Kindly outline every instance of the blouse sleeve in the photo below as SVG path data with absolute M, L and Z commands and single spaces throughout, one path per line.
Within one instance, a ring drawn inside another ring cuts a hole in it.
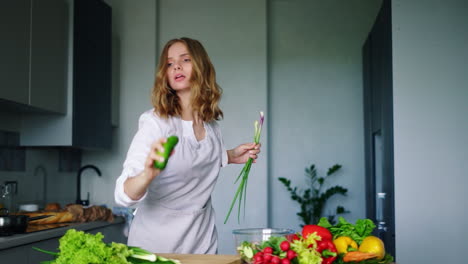
M 127 153 L 126 159 L 123 165 L 123 169 L 122 173 L 117 180 L 116 183 L 114 195 L 116 203 L 122 206 L 129 207 L 143 200 L 147 196 L 147 192 L 145 192 L 144 196 L 138 200 L 131 199 L 124 191 L 124 183 L 127 178 L 136 176 L 144 170 L 144 165 L 152 143 L 163 135 L 161 127 L 155 119 L 152 111 L 147 111 L 140 116 L 138 130 L 133 139 Z
M 224 167 L 228 165 L 228 158 L 227 151 L 219 125 L 217 122 L 214 122 L 213 124 L 214 130 L 220 142 L 221 146 L 221 153 L 222 157 L 221 162 L 221 167 Z

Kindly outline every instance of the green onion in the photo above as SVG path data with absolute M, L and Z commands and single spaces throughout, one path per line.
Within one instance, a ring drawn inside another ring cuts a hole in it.
M 242 200 L 244 201 L 244 216 L 245 214 L 247 187 L 248 177 L 253 162 L 253 158 L 249 158 L 240 173 L 235 182 L 236 183 L 241 180 L 234 197 L 227 215 L 225 219 L 224 224 L 226 224 L 228 219 L 237 200 L 238 202 L 238 222 L 240 222 L 240 215 Z M 260 112 L 260 121 L 255 121 L 254 126 L 255 130 L 254 141 L 258 145 L 260 141 L 260 136 L 264 120 L 264 113 Z
M 158 257 L 154 254 L 141 248 L 137 247 L 130 247 L 128 248 L 132 250 L 132 255 L 131 253 L 130 257 L 138 259 L 146 260 L 151 262 L 155 262 L 157 258 Z

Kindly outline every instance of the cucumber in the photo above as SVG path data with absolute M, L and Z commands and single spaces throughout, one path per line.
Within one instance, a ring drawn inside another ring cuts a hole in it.
M 164 161 L 162 162 L 158 161 L 154 161 L 154 167 L 159 169 L 162 170 L 166 167 L 169 157 L 172 151 L 177 144 L 179 140 L 177 136 L 173 135 L 173 136 L 168 137 L 166 142 L 163 144 L 164 152 L 156 151 L 156 153 L 164 158 Z

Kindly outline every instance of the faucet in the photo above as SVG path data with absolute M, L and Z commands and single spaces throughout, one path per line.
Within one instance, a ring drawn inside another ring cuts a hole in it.
M 89 169 L 94 169 L 98 175 L 99 176 L 101 176 L 101 172 L 96 166 L 92 165 L 85 165 L 79 169 L 77 177 L 77 195 L 76 204 L 79 204 L 85 206 L 89 205 L 89 192 L 88 195 L 87 200 L 81 200 L 81 175 L 84 170 Z

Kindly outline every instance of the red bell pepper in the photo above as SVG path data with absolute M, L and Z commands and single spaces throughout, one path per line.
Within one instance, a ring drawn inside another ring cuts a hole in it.
M 337 250 L 334 244 L 331 240 L 320 240 L 322 241 L 317 241 L 317 249 L 315 250 L 321 254 L 322 258 L 322 264 L 331 264 L 334 262 L 338 255 Z
M 320 236 L 322 241 L 327 240 L 333 241 L 333 237 L 330 231 L 326 228 L 316 225 L 305 225 L 302 230 L 302 236 L 305 238 L 307 238 L 309 234 L 316 232 L 317 235 Z

